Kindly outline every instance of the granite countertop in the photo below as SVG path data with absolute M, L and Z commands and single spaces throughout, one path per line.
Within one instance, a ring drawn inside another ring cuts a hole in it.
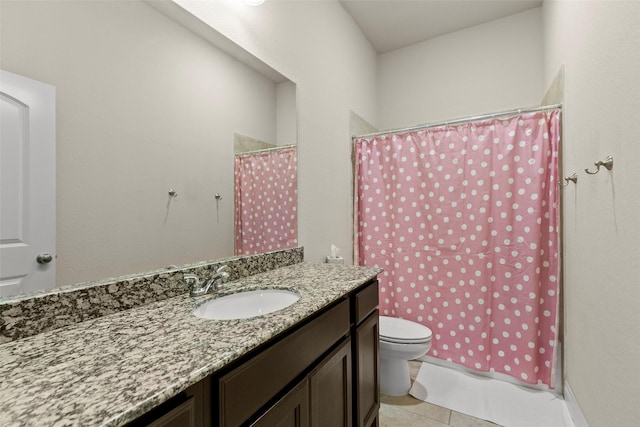
M 195 298 L 183 295 L 76 324 L 71 326 L 0 345 L 0 423 L 3 427 L 22 426 L 120 426 L 134 419 L 234 360 L 376 276 L 382 270 L 355 266 L 301 263 L 252 276 L 223 285 L 219 293 Z M 251 319 L 217 321 L 198 319 L 191 313 L 196 306 L 212 298 L 239 291 L 264 288 L 292 289 L 300 294 L 301 300 L 280 311 Z

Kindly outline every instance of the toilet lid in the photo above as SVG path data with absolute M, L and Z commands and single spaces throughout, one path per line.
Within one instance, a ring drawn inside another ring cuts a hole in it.
M 432 331 L 428 328 L 413 321 L 397 318 L 384 316 L 380 316 L 380 323 L 379 332 L 380 338 L 388 342 L 403 343 L 423 343 L 431 341 Z

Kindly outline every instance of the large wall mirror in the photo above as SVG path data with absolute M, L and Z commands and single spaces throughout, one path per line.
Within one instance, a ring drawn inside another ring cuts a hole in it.
M 235 255 L 234 160 L 234 134 L 275 145 L 293 146 L 296 142 L 295 84 L 171 2 L 111 1 L 93 2 L 0 2 L 2 69 L 56 86 L 57 192 L 57 287 Z

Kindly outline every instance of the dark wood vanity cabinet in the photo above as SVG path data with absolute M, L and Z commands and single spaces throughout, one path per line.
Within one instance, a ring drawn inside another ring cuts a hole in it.
M 318 367 L 313 370 L 309 376 L 310 425 L 311 427 L 330 426 L 344 427 L 352 425 L 353 385 L 351 339 L 349 338 L 321 362 Z
M 353 308 L 352 340 L 354 359 L 354 421 L 353 426 L 360 427 L 379 426 L 378 414 L 380 405 L 379 386 L 379 314 L 377 309 L 378 305 L 378 291 L 377 280 L 353 295 L 351 299 Z
M 356 329 L 353 340 L 356 349 L 354 362 L 355 376 L 354 397 L 356 401 L 354 426 L 360 427 L 379 426 L 378 414 L 380 405 L 379 384 L 379 321 L 378 310 L 374 311 Z
M 140 424 L 166 427 L 179 426 L 234 427 L 239 426 L 278 427 L 366 427 L 378 425 L 379 398 L 378 368 L 379 356 L 378 329 L 378 287 L 375 279 L 326 309 L 225 368 L 188 389 L 171 405 L 163 404 L 166 408 L 163 414 L 156 409 L 153 423 Z M 200 392 L 200 397 L 189 400 L 193 390 Z
M 310 422 L 309 417 L 309 389 L 307 381 L 303 381 L 286 394 L 274 405 L 261 415 L 259 419 L 252 423 L 250 427 L 308 427 Z
M 210 378 L 206 378 L 190 387 L 147 413 L 133 422 L 128 424 L 127 427 L 140 427 L 144 426 L 153 427 L 202 427 L 211 425 L 211 412 L 212 408 L 210 404 L 211 396 L 210 390 L 211 386 Z
M 258 350 L 255 355 L 219 378 L 217 389 L 214 383 L 214 398 L 218 399 L 219 410 L 218 419 L 220 427 L 232 427 L 248 424 L 261 413 L 268 411 L 271 404 L 280 401 L 279 397 L 291 386 L 303 381 L 309 381 L 310 370 L 340 341 L 349 336 L 350 328 L 350 313 L 348 300 L 344 300 L 266 348 Z
M 257 421 L 249 424 L 253 427 L 272 427 L 333 426 L 338 427 L 351 425 L 352 419 L 352 411 L 351 342 L 348 338 L 335 350 L 331 354 L 324 358 L 316 368 L 296 386 L 262 414 Z

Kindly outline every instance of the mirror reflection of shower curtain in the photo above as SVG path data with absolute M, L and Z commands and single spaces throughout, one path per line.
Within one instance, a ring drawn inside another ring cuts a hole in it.
M 443 126 L 405 133 L 355 139 L 356 165 L 356 252 L 359 265 L 382 267 L 385 271 L 380 277 L 380 314 L 409 319 L 428 326 L 433 332 L 431 355 L 475 370 L 501 372 L 529 384 L 543 383 L 553 388 L 557 339 L 559 258 L 558 165 L 560 110 L 524 114 L 507 119 L 477 121 L 455 126 Z
M 235 255 L 253 254 L 289 248 L 297 246 L 297 151 L 295 146 L 286 148 L 239 155 L 235 156 Z

